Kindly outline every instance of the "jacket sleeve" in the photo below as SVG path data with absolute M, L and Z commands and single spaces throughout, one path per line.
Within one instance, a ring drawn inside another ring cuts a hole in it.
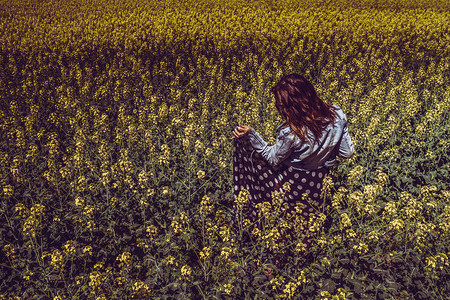
M 261 154 L 264 159 L 273 167 L 278 166 L 283 161 L 290 156 L 293 150 L 292 148 L 295 138 L 295 134 L 284 134 L 287 132 L 285 130 L 281 130 L 278 134 L 275 144 L 270 147 L 267 142 L 263 140 L 261 136 L 253 129 L 246 135 L 252 146 L 257 152 Z
M 345 124 L 343 131 L 343 135 L 339 145 L 338 156 L 342 158 L 350 158 L 355 153 L 353 143 L 349 134 L 347 124 Z

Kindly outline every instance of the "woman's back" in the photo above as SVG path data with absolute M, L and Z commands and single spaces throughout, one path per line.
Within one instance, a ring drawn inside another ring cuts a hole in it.
M 292 74 L 283 77 L 277 85 L 272 89 L 277 109 L 285 122 L 278 127 L 275 145 L 268 145 L 254 129 L 248 126 L 240 125 L 233 131 L 234 138 L 233 173 L 234 195 L 237 201 L 241 190 L 248 190 L 248 201 L 242 209 L 242 216 L 250 226 L 249 233 L 254 229 L 262 229 L 264 216 L 257 208 L 259 203 L 268 203 L 269 207 L 276 192 L 283 194 L 283 215 L 299 221 L 292 229 L 279 232 L 281 243 L 293 239 L 299 241 L 296 245 L 296 252 L 307 250 L 311 244 L 310 235 L 307 229 L 300 224 L 309 224 L 310 220 L 317 218 L 324 201 L 322 189 L 323 180 L 328 175 L 330 167 L 336 164 L 336 157 L 348 158 L 352 156 L 354 152 L 353 144 L 348 132 L 346 115 L 338 105 L 325 104 L 317 95 L 313 87 L 302 75 Z M 235 230 L 239 230 L 243 224 L 238 224 L 238 211 L 235 220 Z
M 259 152 L 268 163 L 274 167 L 278 167 L 282 163 L 287 166 L 290 166 L 298 170 L 315 170 L 325 167 L 329 168 L 336 163 L 336 156 L 347 158 L 351 157 L 354 152 L 353 144 L 348 133 L 347 122 L 347 117 L 338 105 L 333 105 L 336 109 L 337 116 L 333 122 L 328 124 L 323 130 L 319 139 L 316 139 L 312 131 L 306 128 L 306 135 L 307 139 L 303 140 L 299 138 L 290 126 L 285 126 L 286 122 L 279 126 L 278 130 L 276 143 L 270 147 L 253 128 L 247 136 L 255 151 Z

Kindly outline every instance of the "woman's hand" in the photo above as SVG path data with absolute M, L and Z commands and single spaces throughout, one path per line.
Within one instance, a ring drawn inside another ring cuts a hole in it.
M 249 126 L 245 125 L 240 125 L 236 127 L 233 132 L 233 138 L 239 138 L 245 135 L 250 131 L 253 129 Z

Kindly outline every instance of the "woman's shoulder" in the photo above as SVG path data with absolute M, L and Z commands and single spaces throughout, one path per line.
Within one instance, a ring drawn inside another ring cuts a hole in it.
M 336 116 L 337 114 L 337 119 L 334 121 L 337 122 L 347 121 L 347 117 L 345 113 L 343 111 L 338 104 L 333 104 L 335 105 L 331 105 L 335 108 Z
M 278 134 L 282 136 L 294 131 L 292 129 L 290 126 L 287 122 L 285 122 L 283 123 L 277 127 L 277 130 Z

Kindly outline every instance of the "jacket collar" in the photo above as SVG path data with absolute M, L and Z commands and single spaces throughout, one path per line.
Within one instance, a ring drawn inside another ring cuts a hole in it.
M 288 123 L 284 122 L 280 124 L 276 129 L 276 131 L 279 131 L 281 128 L 282 127 Z

